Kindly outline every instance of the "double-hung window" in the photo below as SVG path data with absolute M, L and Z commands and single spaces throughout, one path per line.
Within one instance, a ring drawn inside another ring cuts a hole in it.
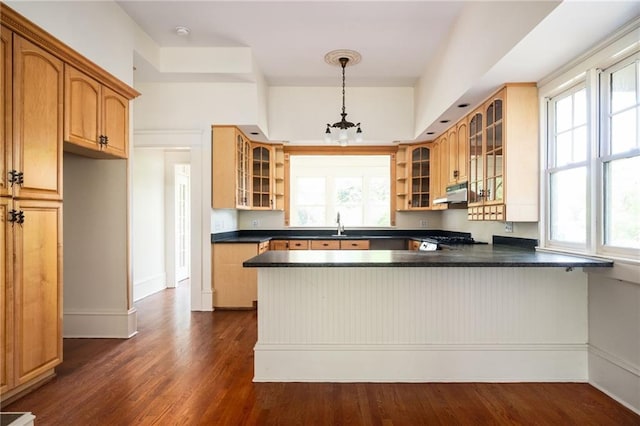
M 546 212 L 544 242 L 545 247 L 591 254 L 598 254 L 627 258 L 637 258 L 640 254 L 640 52 L 636 52 L 624 58 L 605 59 L 606 66 L 600 69 L 593 63 L 583 71 L 581 80 L 573 80 L 571 87 L 553 93 L 546 103 L 546 151 L 544 174 Z
M 599 150 L 599 160 L 602 165 L 603 192 L 602 209 L 603 222 L 601 242 L 605 250 L 621 248 L 640 249 L 640 52 L 604 70 L 600 75 L 601 98 L 601 136 Z

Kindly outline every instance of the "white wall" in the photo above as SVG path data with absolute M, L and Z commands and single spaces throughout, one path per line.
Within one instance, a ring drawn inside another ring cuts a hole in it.
M 107 1 L 95 2 L 72 1 L 68 2 L 48 1 L 5 1 L 9 6 L 48 32 L 121 80 L 129 85 L 133 85 L 133 49 L 136 25 L 124 11 L 114 2 Z
M 340 115 L 342 102 L 341 87 L 270 87 L 269 92 L 269 136 L 271 140 L 286 140 L 293 144 L 302 142 L 318 144 L 322 144 L 327 122 L 331 124 L 341 119 Z M 360 87 L 346 88 L 346 102 L 347 120 L 356 123 L 361 121 L 364 134 L 364 144 L 389 143 L 396 140 L 412 140 L 414 124 L 413 117 L 413 88 L 403 87 L 382 87 L 374 88 Z
M 520 2 L 467 2 L 446 41 L 427 67 L 416 86 L 415 129 L 413 137 L 416 137 L 476 83 L 500 59 L 510 51 L 513 47 L 561 2 L 555 1 L 524 1 Z M 491 27 L 490 32 L 484 30 Z
M 636 412 L 640 414 L 640 266 L 617 262 L 612 270 L 599 271 L 594 268 L 589 270 L 589 382 Z
M 126 189 L 127 160 L 96 160 L 65 153 L 63 158 L 64 180 L 63 224 L 64 228 L 64 287 L 64 337 L 128 337 L 135 333 L 135 312 L 129 311 L 128 298 L 129 283 L 127 219 L 128 195 Z
M 513 226 L 513 233 L 509 233 L 505 232 L 505 222 L 485 221 L 467 221 L 467 209 L 450 209 L 442 212 L 442 229 L 453 231 L 470 232 L 475 240 L 491 243 L 493 235 L 498 235 L 510 237 L 515 237 L 535 239 L 539 239 L 538 222 L 512 222 Z
M 165 239 L 165 166 L 164 151 L 159 149 L 135 149 L 132 153 L 133 164 L 132 169 L 132 189 L 133 193 L 132 214 L 132 245 L 133 297 L 135 301 L 166 288 Z

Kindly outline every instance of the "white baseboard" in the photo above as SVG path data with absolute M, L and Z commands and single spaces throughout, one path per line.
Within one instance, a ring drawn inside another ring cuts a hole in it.
M 640 368 L 624 361 L 600 348 L 590 345 L 588 354 L 589 370 L 589 383 L 593 386 L 636 413 L 640 415 Z
M 475 382 L 587 382 L 587 344 L 500 345 L 287 345 L 262 345 L 258 343 L 255 348 L 255 371 L 254 382 Z
M 150 277 L 134 282 L 133 289 L 133 298 L 135 302 L 146 297 L 153 294 L 163 290 L 166 288 L 166 273 L 161 273 Z
M 137 333 L 137 312 L 135 307 L 127 311 L 109 312 L 64 312 L 64 328 L 63 337 L 68 338 L 130 338 Z

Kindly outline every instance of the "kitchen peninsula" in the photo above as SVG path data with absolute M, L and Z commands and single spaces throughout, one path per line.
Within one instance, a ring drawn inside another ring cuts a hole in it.
M 365 382 L 494 381 L 587 381 L 587 277 L 580 268 L 612 267 L 612 262 L 491 244 L 467 246 L 459 249 L 430 252 L 385 250 L 325 251 L 269 251 L 244 262 L 245 267 L 258 268 L 258 339 L 255 349 L 255 381 Z

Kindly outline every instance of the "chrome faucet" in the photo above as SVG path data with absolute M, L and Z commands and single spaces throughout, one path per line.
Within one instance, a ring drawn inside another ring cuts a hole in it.
M 341 222 L 340 214 L 341 213 L 337 212 L 336 223 L 337 221 L 337 235 L 340 236 L 343 234 L 344 230 L 344 226 Z

